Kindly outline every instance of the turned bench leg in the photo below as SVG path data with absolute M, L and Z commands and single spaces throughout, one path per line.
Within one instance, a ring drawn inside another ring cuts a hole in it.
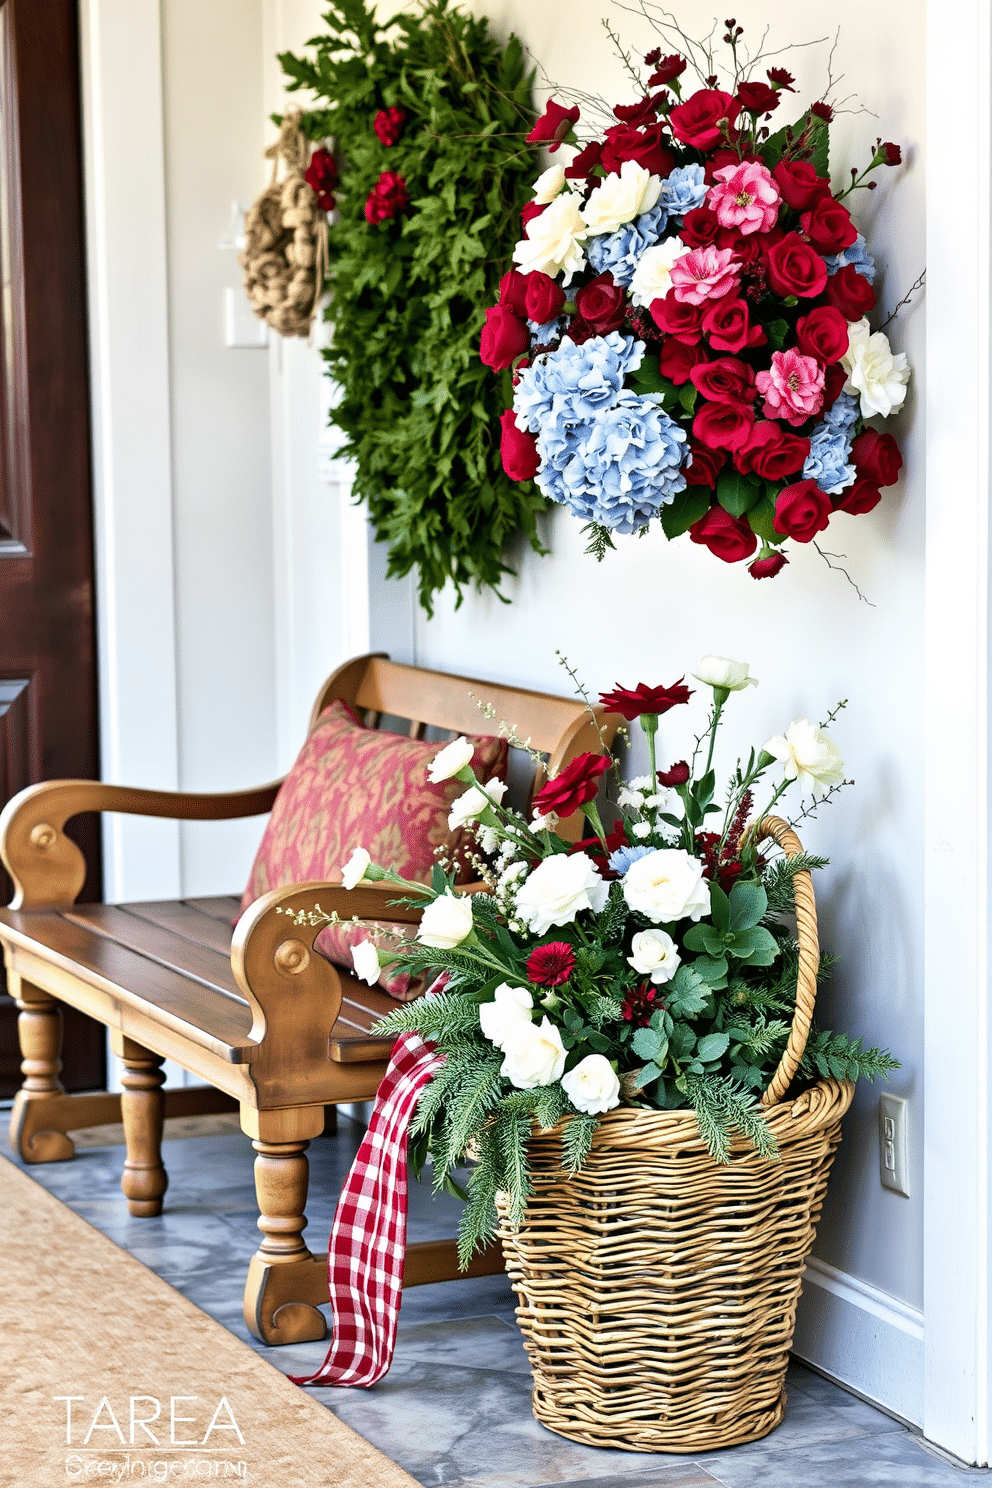
M 244 1319 L 253 1336 L 266 1343 L 277 1344 L 317 1340 L 325 1337 L 326 1323 L 317 1306 L 328 1299 L 326 1257 L 311 1255 L 303 1239 L 308 1181 L 307 1140 L 277 1142 L 258 1138 L 252 1142 L 256 1153 L 254 1168 L 262 1241 L 251 1261 L 244 1296 Z M 318 1132 L 323 1123 L 323 1111 L 316 1109 Z
M 66 1095 L 60 1080 L 63 1020 L 60 1003 L 47 993 L 20 978 L 10 977 L 10 989 L 19 1009 L 18 1030 L 24 1079 L 13 1105 L 10 1124 L 10 1140 L 12 1148 L 27 1164 L 66 1160 L 74 1156 L 75 1149 L 71 1139 L 59 1130 L 46 1130 L 43 1124 L 47 1108 Z
M 127 1037 L 122 1037 L 119 1052 L 123 1060 L 121 1108 L 127 1151 L 121 1187 L 127 1199 L 129 1212 L 135 1217 L 159 1216 L 168 1182 L 161 1155 L 165 1099 L 161 1088 L 165 1079 L 162 1069 L 163 1057 L 149 1051 Z

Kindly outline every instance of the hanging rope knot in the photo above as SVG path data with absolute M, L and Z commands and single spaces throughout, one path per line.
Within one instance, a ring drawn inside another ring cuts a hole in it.
M 300 126 L 300 110 L 285 114 L 277 140 L 265 150 L 265 158 L 273 160 L 272 179 L 248 213 L 245 225 L 246 246 L 239 259 L 244 269 L 244 290 L 256 314 L 283 336 L 308 337 L 323 287 L 328 262 L 326 217 L 304 176 L 312 149 Z M 287 167 L 283 180 L 279 179 L 280 161 Z

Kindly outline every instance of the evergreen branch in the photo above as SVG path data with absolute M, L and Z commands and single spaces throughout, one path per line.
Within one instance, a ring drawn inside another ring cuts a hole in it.
M 580 1114 L 571 1118 L 564 1130 L 562 1138 L 562 1170 L 572 1177 L 583 1165 L 590 1150 L 595 1132 L 599 1124 L 599 1117 L 592 1115 Z

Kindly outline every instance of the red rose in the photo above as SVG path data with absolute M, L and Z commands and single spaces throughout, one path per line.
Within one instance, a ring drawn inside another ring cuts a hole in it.
M 742 403 L 721 402 L 704 404 L 695 415 L 692 427 L 693 436 L 705 447 L 733 451 L 742 448 L 746 443 L 755 420 L 753 409 Z
M 652 173 L 665 178 L 675 166 L 675 158 L 666 140 L 664 125 L 659 123 L 645 130 L 639 130 L 628 125 L 616 125 L 606 131 L 606 142 L 603 146 L 600 163 L 608 173 L 619 172 L 622 163 L 627 160 L 633 160 Z
M 657 67 L 649 80 L 649 87 L 663 86 L 681 75 L 687 68 L 687 61 L 678 54 L 673 54 L 666 57 L 653 59 L 657 62 Z M 652 65 L 645 57 L 645 65 Z
M 829 496 L 818 487 L 815 481 L 807 479 L 785 487 L 777 496 L 773 526 L 776 532 L 789 536 L 802 543 L 809 543 L 817 533 L 823 531 L 828 525 L 832 509 Z
M 871 428 L 866 428 L 852 441 L 851 460 L 858 473 L 879 486 L 886 487 L 896 483 L 903 464 L 902 458 L 895 439 L 889 433 L 880 433 Z
M 406 111 L 396 106 L 377 112 L 373 122 L 373 129 L 383 146 L 388 148 L 394 146 L 402 135 L 406 119 Z
M 857 321 L 866 315 L 875 305 L 876 299 L 873 285 L 849 263 L 830 276 L 827 286 L 827 297 L 830 304 L 834 306 L 850 321 Z
M 782 160 L 771 172 L 786 205 L 796 210 L 804 211 L 822 196 L 830 194 L 830 181 L 818 175 L 812 164 L 805 161 L 788 161 Z
M 672 109 L 669 117 L 673 134 L 680 141 L 703 151 L 711 150 L 732 133 L 739 106 L 728 93 L 716 89 L 698 91 L 687 100 Z
M 336 162 L 332 154 L 323 147 L 314 150 L 305 174 L 305 179 L 315 194 L 320 210 L 326 212 L 332 211 L 336 205 L 334 192 L 338 184 L 338 170 Z
M 512 314 L 522 319 L 527 319 L 526 298 L 529 281 L 535 275 L 524 275 L 512 268 L 500 279 L 498 302 L 500 306 Z
M 822 293 L 828 281 L 827 267 L 822 257 L 794 232 L 788 234 L 770 249 L 768 255 L 768 275 L 771 288 L 780 296 L 814 297 Z
M 699 444 L 696 440 L 690 439 L 691 462 L 682 471 L 689 486 L 707 486 L 714 489 L 718 475 L 726 463 L 727 456 L 724 451 L 711 449 Z
M 702 326 L 708 337 L 710 346 L 715 350 L 735 353 L 764 343 L 767 338 L 764 329 L 759 325 L 751 326 L 749 308 L 745 301 L 739 298 L 727 296 L 710 303 L 703 316 Z
M 408 206 L 410 201 L 403 176 L 391 171 L 385 171 L 380 176 L 368 197 L 365 206 L 365 217 L 372 226 L 393 218 Z
M 593 168 L 601 163 L 602 145 L 600 141 L 591 141 L 576 155 L 569 166 L 565 168 L 565 176 L 570 179 L 584 179 L 588 178 Z
M 836 254 L 851 245 L 858 236 L 848 209 L 828 195 L 818 199 L 809 210 L 802 213 L 800 223 L 803 231 L 815 247 L 823 254 Z
M 762 81 L 740 83 L 736 96 L 741 109 L 754 115 L 768 114 L 778 107 L 780 100 L 777 92 Z
M 521 210 L 520 218 L 522 228 L 525 229 L 530 220 L 540 215 L 545 211 L 548 204 L 541 204 L 532 201 L 526 204 Z
M 735 228 L 721 228 L 716 240 L 716 246 L 720 248 L 732 248 L 736 258 L 743 264 L 752 268 L 762 263 L 767 257 L 768 250 L 784 236 L 783 230 L 776 225 L 764 232 L 751 235 L 743 235 Z
M 688 345 L 697 345 L 701 338 L 702 307 L 680 302 L 675 299 L 673 290 L 669 292 L 664 298 L 653 301 L 649 307 L 649 312 L 656 325 L 666 334 L 672 336 Z
M 847 380 L 847 371 L 840 363 L 834 363 L 825 367 L 825 376 L 823 400 L 821 415 L 835 403 Z
M 708 208 L 700 207 L 691 210 L 685 215 L 679 236 L 685 244 L 691 248 L 710 246 L 714 244 L 721 230 L 716 214 Z
M 765 557 L 760 557 L 749 564 L 748 572 L 756 579 L 776 576 L 788 562 L 788 558 L 782 552 L 776 552 Z
M 619 328 L 626 315 L 626 300 L 624 288 L 618 286 L 608 271 L 586 283 L 575 295 L 575 302 L 578 313 L 594 330 L 597 335 L 605 335 Z
M 864 514 L 874 509 L 881 501 L 881 493 L 877 484 L 864 477 L 858 477 L 853 484 L 834 498 L 835 509 L 856 515 Z
M 668 788 L 673 788 L 688 783 L 691 775 L 690 767 L 686 761 L 676 762 L 668 771 L 657 771 L 657 777 L 660 784 Z
M 752 368 L 736 358 L 725 357 L 707 363 L 694 369 L 690 375 L 694 386 L 708 400 L 718 402 L 736 402 L 753 403 L 756 397 L 755 376 Z
M 802 354 L 813 358 L 823 365 L 837 363 L 848 349 L 849 333 L 847 319 L 834 306 L 822 306 L 814 309 L 798 320 L 796 327 L 797 348 Z
M 767 480 L 778 481 L 801 469 L 810 451 L 810 441 L 795 435 L 774 421 L 759 421 L 753 426 L 746 444 L 733 455 L 733 463 L 742 474 L 754 473 Z
M 503 470 L 511 480 L 520 481 L 532 479 L 536 474 L 540 465 L 535 436 L 517 426 L 513 409 L 507 409 L 501 416 L 501 443 L 500 454 Z
M 562 141 L 579 119 L 580 110 L 577 105 L 567 110 L 550 98 L 544 112 L 526 138 L 527 143 L 548 143 L 549 152 L 557 151 Z
M 742 561 L 753 553 L 757 545 L 757 539 L 746 522 L 733 517 L 720 506 L 712 506 L 689 530 L 690 539 L 694 542 L 706 546 L 716 556 L 728 563 Z
M 498 305 L 485 310 L 486 322 L 481 334 L 480 345 L 480 358 L 485 365 L 496 371 L 507 368 L 530 348 L 530 334 L 525 323 L 502 306 Z
M 565 294 L 562 288 L 549 276 L 539 271 L 534 271 L 521 277 L 525 280 L 524 306 L 526 318 L 540 325 L 544 324 L 558 316 L 565 302 Z
M 677 386 L 681 386 L 688 381 L 693 368 L 707 361 L 707 352 L 700 346 L 689 346 L 669 335 L 664 341 L 659 352 L 659 369 L 661 374 Z
M 633 689 L 623 689 L 618 684 L 612 692 L 601 694 L 599 701 L 610 712 L 621 714 L 628 722 L 646 714 L 658 716 L 666 713 L 673 707 L 687 703 L 693 692 L 684 685 L 684 677 L 667 687 L 652 687 L 642 683 Z
M 615 117 L 624 123 L 637 128 L 653 124 L 656 120 L 659 105 L 663 96 L 659 94 L 653 97 L 646 96 L 636 103 L 631 105 L 616 105 L 613 110 Z
M 608 756 L 586 753 L 578 756 L 534 796 L 532 804 L 533 810 L 543 815 L 553 812 L 562 818 L 572 815 L 579 808 L 595 798 L 598 791 L 600 778 L 610 767 L 611 761 Z
M 575 966 L 576 959 L 573 947 L 565 942 L 552 942 L 534 948 L 527 959 L 526 968 L 529 981 L 535 985 L 551 987 L 561 985 L 568 981 Z

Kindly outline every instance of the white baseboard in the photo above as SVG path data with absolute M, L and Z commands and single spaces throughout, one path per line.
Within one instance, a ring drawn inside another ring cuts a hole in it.
M 799 1309 L 792 1352 L 914 1425 L 923 1425 L 923 1314 L 879 1289 L 814 1257 L 808 1263 Z

